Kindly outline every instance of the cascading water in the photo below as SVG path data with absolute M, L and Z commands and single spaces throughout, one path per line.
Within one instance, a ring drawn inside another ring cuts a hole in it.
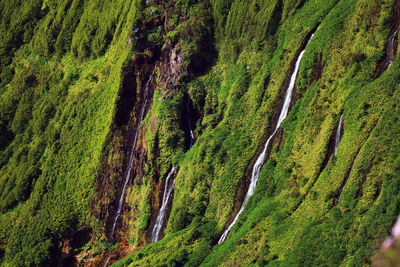
M 394 7 L 393 15 L 393 19 L 394 19 L 392 28 L 386 46 L 386 56 L 382 64 L 383 64 L 383 68 L 382 72 L 390 68 L 390 67 L 393 63 L 393 62 L 396 58 L 398 42 L 398 36 L 400 29 L 400 1 L 398 0 L 397 1 Z
M 348 175 L 344 181 L 344 183 L 341 188 L 339 192 L 339 197 L 336 205 L 340 203 L 341 201 L 341 197 L 347 183 L 347 182 L 351 175 L 356 161 L 360 152 L 361 149 L 360 149 L 357 154 L 353 161 L 350 171 Z
M 380 77 L 384 72 L 390 68 L 397 56 L 398 42 L 398 35 L 400 31 L 400 0 L 397 0 L 393 7 L 392 16 L 392 24 L 384 49 L 384 55 L 378 63 L 375 72 L 374 78 Z
M 187 96 L 186 106 L 187 118 L 188 127 L 190 134 L 189 146 L 189 150 L 191 149 L 194 143 L 195 139 L 194 134 L 192 128 L 191 112 L 190 107 L 190 98 L 191 97 Z
M 396 57 L 397 48 L 397 44 L 398 34 L 400 29 L 400 25 L 399 25 L 393 34 L 390 35 L 387 46 L 387 62 L 385 62 L 386 66 L 385 65 L 386 69 L 390 68 L 390 67 L 393 63 Z
M 340 118 L 338 126 L 335 137 L 335 141 L 334 154 L 336 154 L 338 149 L 339 144 L 341 139 L 343 124 L 343 115 L 341 115 Z
M 162 227 L 163 226 L 167 211 L 167 206 L 170 199 L 174 184 L 174 179 L 173 175 L 176 167 L 172 167 L 172 168 L 168 174 L 165 183 L 163 196 L 162 203 L 161 207 L 157 216 L 156 222 L 153 228 L 152 233 L 151 241 L 152 243 L 156 242 L 160 240 L 160 235 Z
M 145 86 L 143 97 L 144 102 L 141 107 L 136 126 L 136 129 L 133 141 L 128 164 L 124 178 L 124 182 L 120 198 L 118 203 L 118 207 L 113 222 L 110 234 L 110 238 L 113 238 L 117 222 L 121 214 L 122 209 L 124 201 L 126 190 L 128 183 L 129 179 L 131 175 L 133 164 L 136 148 L 140 125 L 144 117 L 145 110 L 147 106 L 148 98 L 150 83 L 154 74 L 154 70 L 148 80 Z
M 242 203 L 241 207 L 239 211 L 232 222 L 228 227 L 220 238 L 218 244 L 224 242 L 229 232 L 232 227 L 237 221 L 251 195 L 253 194 L 259 177 L 260 171 L 263 165 L 267 155 L 267 151 L 271 141 L 275 135 L 278 129 L 283 121 L 287 116 L 290 105 L 294 87 L 301 61 L 305 52 L 306 47 L 299 55 L 296 61 L 294 69 L 290 79 L 290 82 L 285 94 L 284 103 L 280 114 L 278 120 L 277 124 L 273 132 L 266 142 L 263 151 L 257 159 L 253 167 L 252 173 L 251 180 L 247 193 Z M 312 34 L 307 44 L 308 45 L 314 34 Z
M 174 184 L 174 177 L 173 175 L 176 167 L 172 167 L 171 171 L 168 174 L 165 182 L 163 196 L 162 203 L 161 207 L 157 216 L 156 222 L 153 228 L 152 233 L 151 242 L 153 243 L 159 241 L 160 239 L 162 228 L 164 226 L 164 222 L 166 218 L 167 212 L 167 207 L 169 201 L 173 190 Z M 195 141 L 192 126 L 190 106 L 190 98 L 191 97 L 187 96 L 186 106 L 187 118 L 188 127 L 190 134 L 189 146 L 189 150 L 191 149 Z

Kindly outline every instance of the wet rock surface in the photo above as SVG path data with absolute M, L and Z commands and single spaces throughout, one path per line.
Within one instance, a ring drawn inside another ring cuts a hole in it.
M 392 24 L 391 28 L 385 47 L 384 54 L 380 61 L 378 62 L 377 67 L 375 73 L 375 78 L 377 78 L 390 67 L 393 62 L 397 57 L 398 37 L 399 32 L 400 28 L 400 1 L 398 0 L 394 5 L 392 13 Z

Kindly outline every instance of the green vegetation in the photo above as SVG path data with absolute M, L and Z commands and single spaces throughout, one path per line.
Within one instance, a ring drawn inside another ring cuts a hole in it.
M 144 247 L 114 265 L 119 266 L 197 265 L 216 266 L 268 265 L 273 266 L 346 265 L 357 266 L 370 264 L 400 212 L 399 176 L 400 172 L 400 65 L 397 61 L 378 78 L 374 78 L 393 21 L 392 12 L 395 0 L 370 1 L 348 0 L 281 0 L 141 1 L 64 0 L 60 1 L 19 1 L 1 0 L 0 5 L 0 194 L 0 264 L 7 266 L 50 265 L 56 262 L 61 249 L 59 242 L 72 232 L 84 229 L 93 230 L 89 239 L 75 250 L 95 256 L 116 248 L 115 244 L 105 240 L 105 221 L 110 212 L 106 209 L 115 201 L 124 167 L 129 156 L 125 150 L 127 134 L 138 116 L 130 111 L 126 125 L 118 126 L 116 114 L 124 79 L 133 74 L 137 94 L 148 77 L 140 64 L 148 58 L 160 59 L 155 68 L 155 89 L 152 106 L 143 122 L 139 137 L 144 174 L 135 176 L 126 194 L 127 208 L 124 212 L 119 237 L 134 246 L 149 244 L 148 234 L 158 209 L 162 182 L 172 166 L 177 167 L 172 207 L 163 240 Z M 224 244 L 216 245 L 220 236 L 239 209 L 252 166 L 274 124 L 292 65 L 306 38 L 314 30 L 315 34 L 308 46 L 300 67 L 290 113 L 276 136 L 268 159 L 262 169 L 256 190 Z M 170 88 L 163 82 L 165 58 L 157 58 L 158 50 L 165 54 L 177 43 L 181 44 L 184 63 L 178 86 Z M 196 144 L 186 152 L 185 127 L 185 95 L 190 95 L 196 119 Z M 344 117 L 344 132 L 337 154 L 329 156 L 329 143 L 338 123 L 341 113 Z M 347 178 L 347 182 L 338 205 L 338 192 Z M 110 182 L 103 188 L 95 184 L 102 179 Z M 350 170 L 358 150 L 359 154 Z
M 308 1 L 302 4 L 286 3 L 266 6 L 272 11 L 261 13 L 265 16 L 260 23 L 279 24 L 274 32 L 272 25 L 267 32 L 264 27 L 251 20 L 258 17 L 252 13 L 259 3 L 238 1 L 229 4 L 225 3 L 213 3 L 214 14 L 220 15 L 219 20 L 215 19 L 217 36 L 226 36 L 217 42 L 217 47 L 221 48 L 218 61 L 209 72 L 188 83 L 187 87 L 196 108 L 202 115 L 196 131 L 201 134 L 194 147 L 181 162 L 176 181 L 173 206 L 166 232 L 172 234 L 164 240 L 142 249 L 119 264 L 136 266 L 166 264 L 245 265 L 252 264 L 269 265 L 337 265 L 343 263 L 354 265 L 369 263 L 399 212 L 396 192 L 390 191 L 397 186 L 395 177 L 386 179 L 389 172 L 396 177 L 396 153 L 394 149 L 399 133 L 385 123 L 397 121 L 394 103 L 398 101 L 396 94 L 399 77 L 395 65 L 380 78 L 371 82 L 377 62 L 383 54 L 383 48 L 390 26 L 390 17 L 393 0 L 388 3 L 347 1 Z M 301 66 L 297 83 L 296 103 L 284 124 L 283 129 L 274 143 L 269 161 L 265 164 L 255 193 L 226 242 L 213 248 L 223 230 L 238 209 L 236 196 L 242 182 L 246 177 L 276 111 L 278 99 L 291 62 L 305 36 L 319 25 L 318 29 L 307 50 Z M 345 119 L 345 130 L 338 154 L 331 157 L 325 169 L 321 170 L 329 140 L 335 129 L 342 111 Z M 341 204 L 334 206 L 336 195 L 351 166 L 355 153 L 362 148 L 344 192 Z M 319 80 L 313 80 L 316 62 L 321 58 L 323 70 Z M 247 23 L 229 23 L 230 19 L 235 22 L 243 20 Z M 190 234 L 198 228 L 195 238 Z
M 125 43 L 125 37 L 133 31 L 127 18 L 135 16 L 135 3 L 122 1 L 116 6 L 98 1 L 21 1 L 1 1 L 1 17 L 2 59 L 13 58 L 3 62 L 1 67 L 2 79 L 0 107 L 0 117 L 2 133 L 0 184 L 1 213 L 0 224 L 2 259 L 7 265 L 18 266 L 49 264 L 56 259 L 58 240 L 74 229 L 91 225 L 88 207 L 94 191 L 94 182 L 102 157 L 102 153 L 108 136 L 121 77 L 121 69 L 131 54 Z M 97 22 L 85 19 L 94 13 L 99 15 L 93 17 Z M 4 79 L 11 68 L 13 74 L 10 79 Z M 102 9 L 107 9 L 107 16 L 100 15 Z

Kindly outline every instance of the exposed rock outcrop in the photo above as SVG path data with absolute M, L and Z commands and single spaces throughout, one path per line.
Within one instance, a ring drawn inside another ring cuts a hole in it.
M 161 56 L 161 60 L 160 69 L 161 73 L 159 81 L 165 89 L 169 91 L 171 90 L 178 89 L 179 81 L 180 83 L 181 78 L 187 75 L 187 70 L 183 67 L 184 59 L 182 51 L 182 46 L 179 44 L 175 44 L 168 42 L 163 49 Z

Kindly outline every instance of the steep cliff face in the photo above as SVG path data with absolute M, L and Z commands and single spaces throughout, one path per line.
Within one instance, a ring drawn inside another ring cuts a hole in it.
M 113 127 L 111 131 L 111 147 L 104 152 L 114 156 L 104 163 L 97 182 L 97 196 L 93 201 L 93 213 L 99 221 L 105 221 L 103 233 L 111 241 L 123 241 L 116 250 L 102 254 L 94 259 L 94 264 L 110 264 L 131 252 L 137 246 L 149 243 L 157 212 L 161 205 L 162 193 L 164 186 L 163 172 L 160 162 L 159 129 L 166 126 L 160 126 L 156 114 L 147 114 L 153 106 L 153 98 L 155 90 L 164 94 L 167 98 L 177 93 L 182 94 L 179 87 L 181 80 L 188 75 L 187 68 L 183 66 L 184 60 L 181 44 L 168 41 L 163 47 L 153 46 L 144 52 L 135 55 L 123 72 L 123 79 L 116 105 Z M 185 127 L 185 121 L 181 120 L 175 122 L 177 129 L 183 131 Z M 175 145 L 183 147 L 185 140 L 181 138 Z M 149 147 L 149 135 L 154 136 Z M 156 98 L 160 102 L 164 102 L 163 98 Z M 119 205 L 122 209 L 119 216 Z M 142 121 L 147 115 L 149 119 Z M 156 103 L 154 109 L 160 105 Z M 126 182 L 126 191 L 123 189 Z
M 112 149 L 106 153 L 117 156 L 111 157 L 103 166 L 103 171 L 100 172 L 97 187 L 98 197 L 94 202 L 94 212 L 99 219 L 106 222 L 104 231 L 111 240 L 115 237 L 111 233 L 116 214 L 119 204 L 121 198 L 125 198 L 122 194 L 122 189 L 125 182 L 125 178 L 129 180 L 128 184 L 133 183 L 140 186 L 143 182 L 142 179 L 144 172 L 144 165 L 147 160 L 147 145 L 143 135 L 145 135 L 139 116 L 142 110 L 146 114 L 151 107 L 155 87 L 153 71 L 155 67 L 157 56 L 150 57 L 144 54 L 137 54 L 133 60 L 128 65 L 123 73 L 124 76 L 118 97 L 111 138 Z M 131 154 L 133 162 L 131 171 L 129 177 L 127 177 L 127 171 Z M 144 93 L 147 85 L 148 92 Z M 113 203 L 106 202 L 112 201 Z
M 215 17 L 215 33 L 219 57 L 211 69 L 188 82 L 186 87 L 200 116 L 197 125 L 198 139 L 192 151 L 178 157 L 179 170 L 176 175 L 172 208 L 166 231 L 167 239 L 143 248 L 123 261 L 120 265 L 149 265 L 162 263 L 200 265 L 297 264 L 357 264 L 370 263 L 373 255 L 380 247 L 378 240 L 382 240 L 400 211 L 392 208 L 384 222 L 374 219 L 384 208 L 388 200 L 396 206 L 398 201 L 388 195 L 396 182 L 388 176 L 396 175 L 396 163 L 387 168 L 381 162 L 398 157 L 390 146 L 396 143 L 397 131 L 389 131 L 390 138 L 383 135 L 384 121 L 395 123 L 393 115 L 397 106 L 398 71 L 394 68 L 386 68 L 378 78 L 374 73 L 385 52 L 392 25 L 396 25 L 395 1 L 364 3 L 353 1 L 327 1 L 322 6 L 312 1 L 297 3 L 286 1 L 267 3 L 234 1 L 222 3 L 214 1 L 211 6 Z M 254 193 L 224 243 L 216 245 L 220 236 L 233 219 L 240 207 L 248 187 L 252 168 L 276 122 L 290 74 L 308 35 L 314 31 L 315 35 L 311 41 L 300 66 L 289 114 L 278 131 L 270 148 Z M 262 15 L 267 16 L 263 21 L 252 21 L 259 27 L 250 27 L 252 19 Z M 244 21 L 242 28 L 235 28 L 236 21 Z
M 0 0 L 0 74 L 0 264 L 14 266 L 68 264 L 134 266 L 294 265 L 356 265 L 371 264 L 400 212 L 399 177 L 400 106 L 398 44 L 400 1 L 318 0 L 298 1 L 294 0 L 126 1 L 78 0 L 16 2 Z M 152 243 L 152 232 L 163 202 L 167 204 L 158 242 Z M 374 261 L 377 265 L 397 260 L 384 258 L 382 253 Z M 168 200 L 163 200 L 166 187 L 171 188 Z M 293 89 L 288 103 L 288 87 Z M 253 180 L 255 168 L 259 176 Z

